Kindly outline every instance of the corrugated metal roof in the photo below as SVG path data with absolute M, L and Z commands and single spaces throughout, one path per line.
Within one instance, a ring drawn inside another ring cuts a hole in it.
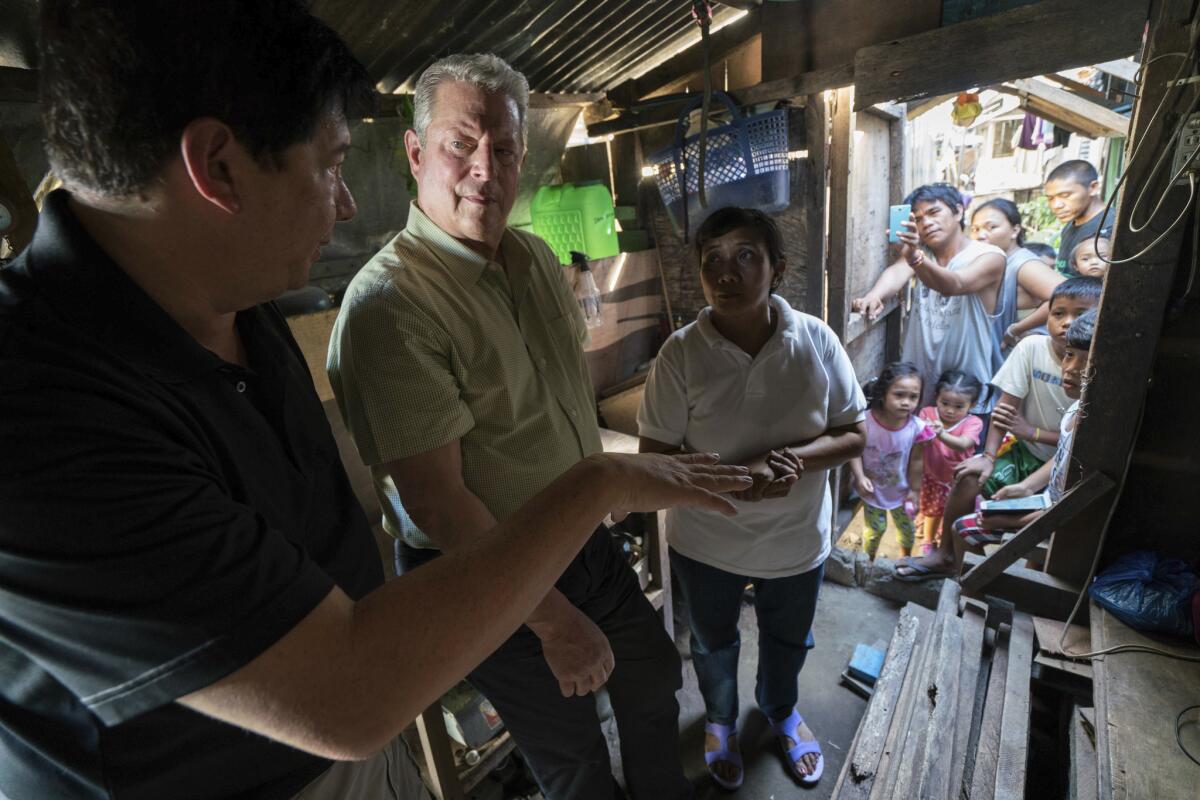
M 699 36 L 690 12 L 691 0 L 309 0 L 310 9 L 339 32 L 385 92 L 410 92 L 421 72 L 438 57 L 457 52 L 494 52 L 527 75 L 532 91 L 548 93 L 598 92 L 609 89 L 657 64 Z M 0 0 L 0 66 L 35 68 L 36 0 Z M 716 6 L 714 29 L 737 12 L 726 6 Z
M 422 71 L 436 59 L 453 52 L 492 52 L 504 58 L 526 75 L 534 92 L 594 92 L 612 88 L 678 49 L 697 29 L 690 15 L 691 0 L 445 0 L 438 2 L 402 0 L 312 0 L 311 9 L 337 30 L 376 79 L 381 92 L 410 92 Z M 731 10 L 720 9 L 717 20 Z

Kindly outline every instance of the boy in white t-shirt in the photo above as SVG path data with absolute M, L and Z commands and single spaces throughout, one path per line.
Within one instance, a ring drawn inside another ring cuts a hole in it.
M 760 637 L 757 700 L 779 739 L 794 778 L 810 786 L 820 778 L 824 764 L 819 743 L 797 712 L 797 678 L 812 643 L 811 629 L 825 560 L 830 551 L 831 498 L 826 474 L 863 451 L 865 402 L 849 358 L 831 330 L 821 320 L 795 311 L 773 292 L 785 268 L 780 234 L 772 219 L 757 211 L 729 207 L 713 213 L 696 233 L 701 282 L 709 306 L 701 311 L 697 321 L 675 332 L 662 347 L 648 378 L 638 421 L 642 452 L 719 451 L 724 462 L 746 464 L 755 480 L 752 488 L 734 495 L 738 516 L 668 511 L 667 528 L 673 574 L 679 582 L 689 615 L 693 660 L 707 712 L 705 759 L 714 781 L 728 790 L 742 785 L 743 763 L 736 739 L 738 712 L 737 666 L 739 651 L 738 621 L 746 582 L 753 582 Z
M 1069 461 L 1077 422 L 1083 383 L 1083 372 L 1088 360 L 1094 334 L 1097 311 L 1093 309 L 1083 314 L 1072 323 L 1067 333 L 1067 346 L 1061 365 L 1061 383 L 1066 394 L 1072 401 L 1061 421 L 1060 434 L 1053 457 L 1027 478 L 998 490 L 991 499 L 1000 500 L 1028 497 L 1041 492 L 1045 494 L 1047 508 L 1059 502 L 1066 490 Z M 1018 530 L 1038 518 L 1044 511 L 1025 513 L 975 513 L 956 520 L 954 524 L 955 533 L 967 545 L 977 547 L 1002 541 L 1002 532 Z
M 1029 336 L 1019 342 L 991 382 L 1001 393 L 993 413 L 982 453 L 959 464 L 955 471 L 956 482 L 946 502 L 940 548 L 919 558 L 899 561 L 896 576 L 902 580 L 920 580 L 957 575 L 963 552 L 957 536 L 948 535 L 957 519 L 972 512 L 977 496 L 989 498 L 1004 487 L 1023 481 L 1053 457 L 1060 433 L 1060 424 L 1070 402 L 1061 385 L 1061 363 L 1067 347 L 1067 330 L 1079 316 L 1098 305 L 1103 283 L 1095 278 L 1080 277 L 1066 280 L 1055 287 L 1050 301 L 1049 336 Z

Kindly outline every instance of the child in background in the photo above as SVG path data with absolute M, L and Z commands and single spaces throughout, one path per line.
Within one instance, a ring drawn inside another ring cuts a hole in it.
M 1072 253 L 1072 267 L 1082 276 L 1103 279 L 1108 269 L 1108 260 L 1110 253 L 1110 240 L 1104 237 L 1094 238 L 1090 237 L 1077 244 Z
M 909 582 L 957 575 L 961 564 L 961 549 L 955 550 L 955 537 L 949 533 L 954 521 L 973 511 L 978 494 L 988 500 L 1004 487 L 1025 480 L 1055 455 L 1063 415 L 1071 403 L 1062 386 L 1063 361 L 1067 348 L 1067 332 L 1074 321 L 1099 304 L 1102 288 L 1100 279 L 1077 276 L 1057 285 L 1050 302 L 1049 336 L 1030 336 L 1020 341 L 991 382 L 1001 394 L 991 418 L 982 453 L 959 463 L 955 469 L 955 484 L 947 500 L 942 535 L 938 548 L 932 553 L 897 565 L 896 578 Z
M 907 362 L 897 362 L 888 366 L 879 377 L 863 388 L 869 405 L 866 417 L 866 446 L 861 457 L 852 459 L 850 465 L 858 493 L 864 502 L 864 549 L 873 562 L 885 529 L 889 510 L 897 529 L 902 555 L 911 555 L 915 534 L 914 517 L 918 508 L 923 468 L 922 452 L 924 443 L 936 437 L 934 430 L 913 414 L 919 405 L 923 387 L 921 376 L 915 365 Z
M 996 491 L 992 499 L 997 500 L 1027 497 L 1044 490 L 1049 507 L 1059 502 L 1065 492 L 1069 459 L 1076 426 L 1083 384 L 1083 375 L 1090 353 L 1098 311 L 1091 309 L 1079 316 L 1069 327 L 1066 337 L 1067 344 L 1061 367 L 1061 385 L 1065 393 L 1073 402 L 1067 410 L 1062 420 L 1054 457 L 1025 479 Z M 1004 531 L 1019 530 L 1045 512 L 983 514 L 978 512 L 955 520 L 954 531 L 966 544 L 977 547 L 1000 542 Z
M 971 456 L 979 445 L 983 428 L 983 420 L 969 412 L 980 396 L 983 387 L 978 381 L 958 370 L 948 370 L 940 376 L 935 388 L 935 404 L 922 409 L 918 417 L 927 423 L 937 436 L 924 449 L 920 499 L 922 550 L 926 554 L 935 549 L 947 497 L 954 482 L 954 468 Z
M 1057 252 L 1051 245 L 1041 242 L 1025 242 L 1023 246 L 1032 252 L 1048 266 L 1052 268 L 1056 267 Z

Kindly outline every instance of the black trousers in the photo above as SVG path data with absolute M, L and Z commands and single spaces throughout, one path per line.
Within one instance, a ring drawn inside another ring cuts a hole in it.
M 676 692 L 681 686 L 681 661 L 658 616 L 641 591 L 638 580 L 605 529 L 598 528 L 555 585 L 558 590 L 604 632 L 614 653 L 615 667 L 606 686 L 618 728 L 626 787 L 633 800 L 680 800 L 693 797 L 693 789 L 681 772 Z M 593 696 L 564 698 L 543 656 L 539 638 L 524 625 L 467 677 L 470 683 L 493 703 L 533 772 L 547 800 L 611 800 L 624 796 L 612 776 L 609 757 Z M 396 541 L 396 573 L 407 572 L 440 555 L 439 551 L 416 549 Z

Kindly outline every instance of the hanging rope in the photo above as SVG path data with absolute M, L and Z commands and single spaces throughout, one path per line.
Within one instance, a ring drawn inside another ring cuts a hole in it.
M 703 59 L 703 85 L 698 162 L 698 195 L 701 208 L 707 208 L 707 201 L 705 189 L 705 173 L 707 138 L 712 89 L 711 85 L 710 46 L 710 30 L 712 19 L 712 9 L 708 0 L 693 0 L 692 9 L 693 16 L 700 28 Z

